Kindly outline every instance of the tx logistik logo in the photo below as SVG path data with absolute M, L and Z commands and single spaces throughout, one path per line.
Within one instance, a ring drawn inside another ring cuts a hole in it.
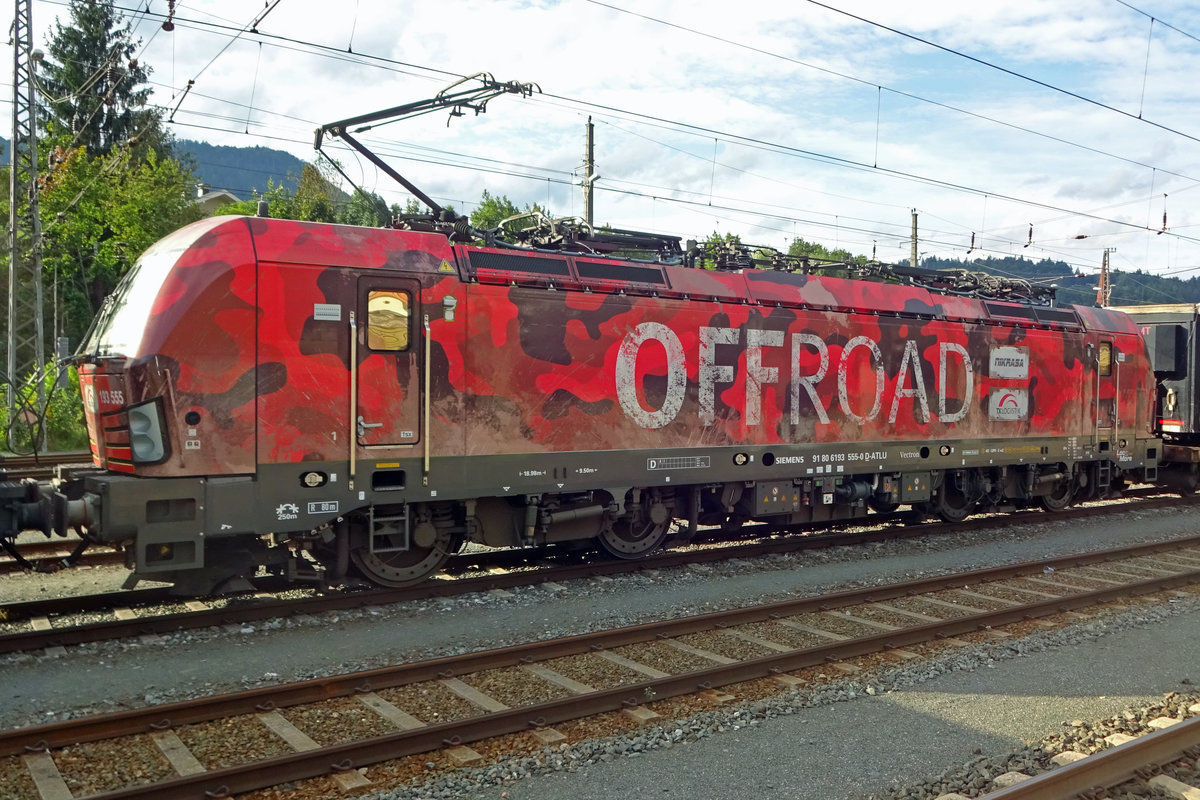
M 1028 395 L 1025 390 L 1017 389 L 998 389 L 991 394 L 989 405 L 989 416 L 992 420 L 1001 421 L 1010 421 L 1023 420 L 1028 417 Z

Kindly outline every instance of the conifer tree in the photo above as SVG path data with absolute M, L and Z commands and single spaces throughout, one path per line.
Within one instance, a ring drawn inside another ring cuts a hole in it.
M 168 154 L 169 146 L 162 130 L 160 112 L 147 106 L 151 89 L 145 86 L 150 70 L 135 59 L 140 42 L 133 39 L 131 26 L 111 3 L 85 0 L 68 0 L 69 23 L 56 22 L 47 47 L 47 59 L 40 69 L 40 80 L 45 92 L 42 103 L 44 124 L 51 138 L 60 142 L 67 138 L 71 146 L 83 146 L 91 157 L 107 155 L 116 145 L 131 144 L 136 155 L 143 156 L 150 148 L 162 155 Z

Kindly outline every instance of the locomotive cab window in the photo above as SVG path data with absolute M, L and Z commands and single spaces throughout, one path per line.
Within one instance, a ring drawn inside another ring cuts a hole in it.
M 367 345 L 371 350 L 394 351 L 403 351 L 409 349 L 409 341 L 411 296 L 409 292 L 389 290 L 374 290 L 369 292 L 367 306 Z
M 1100 377 L 1110 377 L 1112 368 L 1112 343 L 1106 341 L 1100 343 L 1098 353 L 1098 366 Z

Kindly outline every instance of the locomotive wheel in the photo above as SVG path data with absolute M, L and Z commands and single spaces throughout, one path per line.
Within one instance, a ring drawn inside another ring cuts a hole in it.
M 382 586 L 401 587 L 421 582 L 443 566 L 456 549 L 453 545 L 453 534 L 448 530 L 438 530 L 431 525 L 415 530 L 409 549 L 390 552 L 372 552 L 365 541 L 351 548 L 350 559 L 362 574 L 371 581 Z M 396 541 L 395 546 L 401 546 L 403 541 Z
M 968 499 L 961 491 L 951 486 L 947 483 L 943 483 L 938 492 L 932 506 L 932 510 L 946 522 L 956 523 L 964 520 L 972 513 L 976 505 L 976 501 Z
M 1065 509 L 1071 505 L 1074 499 L 1074 482 L 1068 479 L 1055 486 L 1053 493 L 1040 496 L 1039 501 L 1043 508 L 1048 511 L 1060 511 Z
M 604 525 L 597 538 L 603 550 L 616 558 L 627 559 L 637 559 L 657 549 L 665 539 L 669 530 L 669 518 L 658 523 L 642 514 L 635 518 L 624 517 L 614 520 L 611 525 Z

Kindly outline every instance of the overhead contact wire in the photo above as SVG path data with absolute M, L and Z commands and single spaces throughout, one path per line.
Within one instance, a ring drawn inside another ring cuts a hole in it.
M 1152 121 L 1118 108 L 1070 90 L 1065 89 L 980 58 L 928 40 L 828 5 L 817 0 L 805 0 L 811 4 L 842 15 L 863 23 L 970 61 L 1044 88 L 1049 90 L 1144 123 L 1168 132 L 1199 143 L 1200 138 L 1163 124 Z M 588 0 L 593 3 L 598 0 Z
M 977 194 L 984 194 L 982 191 L 971 187 L 960 185 L 949 182 L 900 171 L 883 169 L 876 166 L 872 167 L 850 160 L 808 151 L 802 151 L 795 148 L 790 148 L 780 145 L 775 145 L 760 141 L 761 145 L 784 153 L 791 152 L 834 165 L 849 166 L 853 168 L 875 170 L 895 176 L 901 179 L 911 180 L 928 185 L 939 186 L 956 190 Z M 992 192 L 988 192 L 987 195 L 999 197 L 1018 204 L 1024 204 L 1056 211 L 1060 213 L 1075 215 L 1132 228 L 1140 230 L 1146 230 L 1146 228 L 1129 223 L 1104 218 L 1046 204 L 1023 200 L 1016 197 L 999 194 Z M 1038 133 L 1038 132 L 1009 125 L 1009 127 L 1017 127 L 1019 129 L 1032 134 L 1046 137 L 1069 145 L 1082 147 L 1083 149 L 1092 151 L 1098 154 L 1103 155 L 1147 167 L 1148 165 L 1108 153 L 1083 146 L 1075 143 Z M 285 37 L 280 37 L 269 34 L 264 34 L 254 29 L 254 31 L 257 35 L 286 41 L 299 43 L 317 50 L 327 50 L 331 49 L 324 46 Z M 660 122 L 666 123 L 667 121 L 634 112 L 626 112 L 610 107 L 603 107 L 615 113 L 622 113 L 642 119 L 659 119 Z M 795 62 L 817 69 L 834 74 L 847 79 L 865 83 L 859 79 L 849 76 L 844 75 L 800 62 Z M 769 52 L 730 41 L 729 43 L 738 46 L 743 47 L 779 58 L 787 58 Z M 414 65 L 407 65 L 427 73 L 438 73 L 448 75 L 454 75 L 444 71 L 421 67 Z M 918 96 L 887 89 L 895 93 L 925 102 L 931 102 L 935 105 L 944 105 L 933 101 L 929 101 Z M 685 123 L 671 121 L 668 123 L 677 128 L 690 128 L 698 130 L 706 130 L 695 126 L 690 126 Z M 989 121 L 997 122 L 997 124 L 1006 124 L 1001 122 L 967 112 L 955 108 L 950 106 L 943 106 L 949 109 L 976 116 Z M 380 59 L 376 57 L 369 57 L 374 61 L 378 61 L 381 63 L 394 63 L 399 64 L 403 62 L 397 62 L 387 59 Z M 1190 180 L 1195 180 L 1187 176 L 1165 170 L 1160 171 Z M 1190 237 L 1182 237 L 1178 234 L 1171 234 L 1189 241 L 1200 241 L 1200 239 L 1194 239 Z M 664 22 L 660 20 L 652 20 L 658 22 L 687 30 L 691 30 L 673 24 Z M 559 98 L 569 102 L 578 102 L 583 105 L 595 105 L 584 103 L 581 101 L 572 101 L 568 98 Z M 746 137 L 734 136 L 733 138 L 745 141 L 753 141 Z M 196 23 L 218 28 L 226 26 L 213 25 L 212 23 Z M 616 6 L 606 6 L 625 13 L 631 13 L 615 7 Z M 869 84 L 877 87 L 877 91 L 881 92 L 885 87 L 879 86 L 875 84 Z M 595 0 L 588 0 L 591 2 L 596 2 L 597 5 L 608 5 Z M 236 38 L 247 30 L 243 29 L 233 38 Z M 697 31 L 691 31 L 700 35 L 711 36 Z M 211 60 L 205 69 L 212 64 Z M 272 5 L 267 12 L 274 8 Z M 228 44 L 221 52 L 228 48 Z M 710 37 L 719 39 L 721 37 Z M 276 5 L 280 1 L 276 0 Z M 261 16 L 257 19 L 261 20 Z

